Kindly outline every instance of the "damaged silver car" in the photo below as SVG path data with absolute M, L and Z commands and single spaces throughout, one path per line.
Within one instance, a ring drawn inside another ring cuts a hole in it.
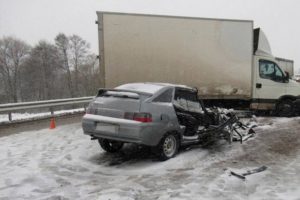
M 232 141 L 231 134 L 235 129 L 233 125 L 236 121 L 236 117 L 224 117 L 217 112 L 207 111 L 204 106 L 201 100 L 198 99 L 197 89 L 182 85 L 178 85 L 162 83 L 132 83 L 119 86 L 114 89 L 100 89 L 97 95 L 87 108 L 87 111 L 82 120 L 82 125 L 84 133 L 99 141 L 100 146 L 107 152 L 116 152 L 120 150 L 124 143 L 135 143 L 152 147 L 159 156 L 161 160 L 166 160 L 175 156 L 180 146 L 198 143 L 213 138 L 224 138 Z

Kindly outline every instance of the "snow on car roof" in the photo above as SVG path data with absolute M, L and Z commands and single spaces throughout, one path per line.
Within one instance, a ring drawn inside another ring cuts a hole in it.
M 181 87 L 179 88 L 192 89 L 193 91 L 194 88 L 184 85 L 177 84 L 165 83 L 153 83 L 151 84 L 156 84 L 164 86 Z
M 155 84 L 145 83 L 128 83 L 130 84 L 126 84 L 116 87 L 116 89 L 120 89 L 129 90 L 137 91 L 150 93 L 153 94 L 155 93 L 164 87 L 165 86 Z
M 183 85 L 179 85 L 167 83 L 144 82 L 146 83 L 130 83 L 126 84 L 116 87 L 116 89 L 132 90 L 136 91 L 145 92 L 153 94 L 160 90 L 161 89 L 167 86 L 177 87 L 181 87 L 191 89 L 193 88 Z

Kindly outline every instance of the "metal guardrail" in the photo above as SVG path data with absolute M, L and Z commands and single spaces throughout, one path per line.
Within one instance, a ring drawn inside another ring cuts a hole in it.
M 7 113 L 8 115 L 9 121 L 12 121 L 12 112 L 20 110 L 25 110 L 37 108 L 49 108 L 52 116 L 54 113 L 53 108 L 58 106 L 73 105 L 82 104 L 86 104 L 90 102 L 94 97 L 95 96 L 89 96 L 91 97 L 86 97 L 72 98 L 62 99 L 48 100 L 42 101 L 28 102 L 16 103 L 0 104 L 0 113 Z

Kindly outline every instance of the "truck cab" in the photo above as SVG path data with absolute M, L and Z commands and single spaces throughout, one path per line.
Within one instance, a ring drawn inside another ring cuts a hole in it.
M 295 101 L 300 98 L 300 84 L 290 78 L 290 74 L 282 69 L 278 61 L 272 54 L 270 46 L 266 37 L 263 32 L 259 29 L 254 29 L 254 45 L 253 68 L 253 80 L 252 103 L 250 104 L 250 108 L 256 110 L 274 110 L 278 115 L 285 116 L 290 116 L 294 114 L 296 103 L 295 105 Z

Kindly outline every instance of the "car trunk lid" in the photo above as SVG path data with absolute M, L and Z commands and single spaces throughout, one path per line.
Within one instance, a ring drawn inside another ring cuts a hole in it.
M 90 107 L 92 108 L 92 114 L 100 115 L 105 116 L 117 118 L 124 118 L 126 112 L 138 112 L 140 111 L 141 101 L 151 96 L 151 94 L 142 92 L 131 91 L 127 90 L 109 89 L 101 89 L 98 94 L 94 101 Z

